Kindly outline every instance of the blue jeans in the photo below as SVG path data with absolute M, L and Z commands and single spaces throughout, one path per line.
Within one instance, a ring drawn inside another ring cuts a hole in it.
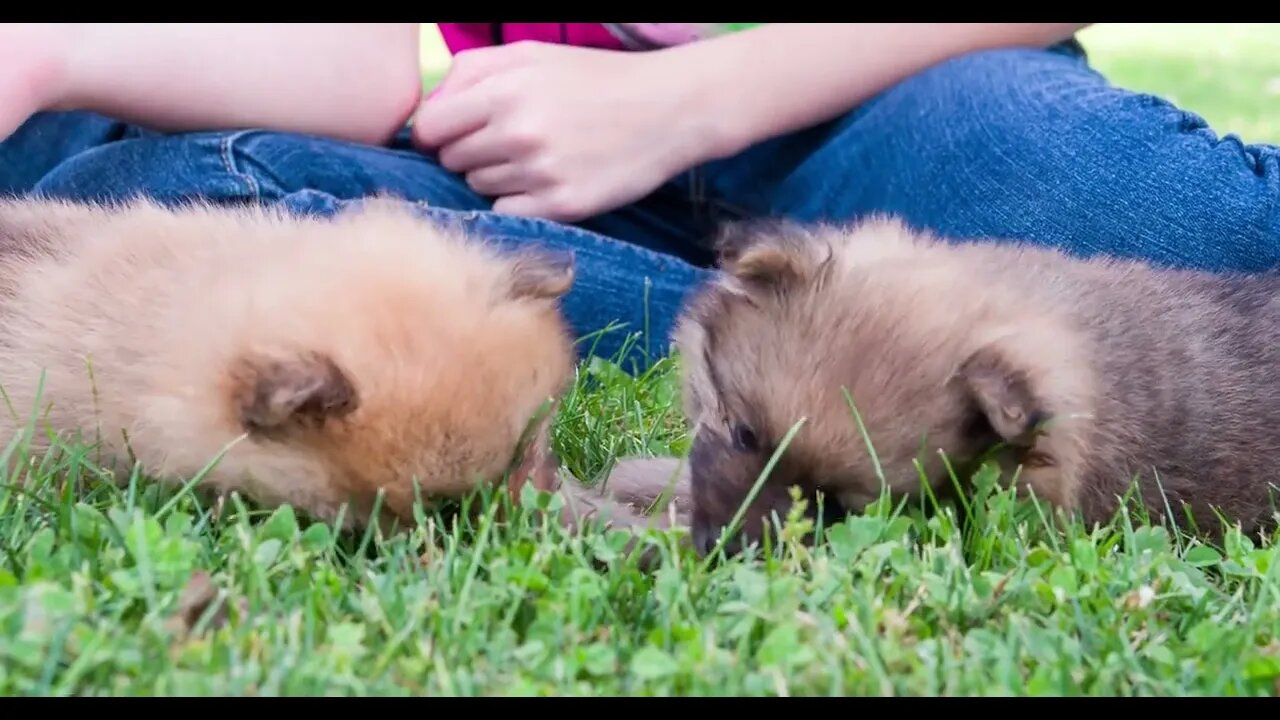
M 563 308 L 580 336 L 620 323 L 623 331 L 645 333 L 635 348 L 641 365 L 665 353 L 673 320 L 690 288 L 708 276 L 713 259 L 706 241 L 719 220 L 780 214 L 806 220 L 848 220 L 872 211 L 891 211 L 922 227 L 960 236 L 990 235 L 1026 239 L 1084 254 L 1103 252 L 1183 267 L 1253 270 L 1280 265 L 1280 149 L 1217 136 L 1202 119 L 1159 98 L 1115 88 L 1091 68 L 1077 43 L 1069 42 L 1048 50 L 1012 49 L 978 52 L 951 60 L 899 83 L 834 121 L 759 144 L 738 156 L 702 165 L 674 179 L 640 202 L 575 225 L 497 215 L 460 179 L 408 145 L 406 132 L 389 147 L 373 147 L 308 136 L 252 130 L 165 135 L 88 113 L 38 114 L 0 146 L 0 191 L 82 199 L 118 198 L 142 192 L 167 201 L 198 195 L 220 201 L 277 200 L 306 211 L 325 212 L 374 192 L 388 191 L 420 204 L 424 214 L 453 219 L 508 246 L 537 242 L 575 252 L 579 277 Z M 625 335 L 620 330 L 589 341 L 600 356 L 617 357 Z

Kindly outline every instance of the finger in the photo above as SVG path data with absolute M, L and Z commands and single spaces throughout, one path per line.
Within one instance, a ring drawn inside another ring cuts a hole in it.
M 509 143 L 505 143 L 490 124 L 439 148 L 438 158 L 442 166 L 455 173 L 467 173 L 473 170 L 501 164 L 513 160 L 513 148 L 509 147 Z
M 488 123 L 493 106 L 491 94 L 482 85 L 464 92 L 422 103 L 415 115 L 412 130 L 413 143 L 420 149 L 434 150 L 450 144 L 482 128 Z
M 543 203 L 536 196 L 526 193 L 504 195 L 493 202 L 492 209 L 495 213 L 528 217 L 539 217 L 539 210 Z
M 515 196 L 537 190 L 543 184 L 528 175 L 518 163 L 500 163 L 478 168 L 468 173 L 465 178 L 469 187 L 479 194 L 491 197 L 506 196 Z
M 471 49 L 463 51 L 454 56 L 449 69 L 440 83 L 427 99 L 440 98 L 474 86 L 484 79 L 504 70 L 523 64 L 528 60 L 529 54 L 527 47 L 516 44 Z
M 502 214 L 529 217 L 536 217 L 563 223 L 572 223 L 582 221 L 591 215 L 587 206 L 575 201 L 571 202 L 563 199 L 563 194 L 553 190 L 544 190 L 506 195 L 497 199 L 492 206 L 493 211 Z

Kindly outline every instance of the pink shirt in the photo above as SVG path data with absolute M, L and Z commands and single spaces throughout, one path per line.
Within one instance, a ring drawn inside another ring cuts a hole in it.
M 648 50 L 686 43 L 751 27 L 761 23 L 437 23 L 442 38 L 450 52 L 454 54 L 470 49 L 528 40 L 618 50 Z

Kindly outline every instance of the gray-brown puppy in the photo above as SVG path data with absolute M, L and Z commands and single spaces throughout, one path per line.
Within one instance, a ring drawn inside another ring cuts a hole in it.
M 1142 263 L 1103 258 L 1080 259 L 1052 249 L 1015 242 L 947 242 L 883 216 L 848 228 L 778 223 L 736 225 L 719 240 L 724 275 L 692 299 L 676 332 L 686 374 L 684 407 L 695 434 L 690 459 L 694 543 L 703 550 L 714 544 L 786 433 L 801 419 L 805 421 L 747 512 L 741 540 L 756 540 L 772 512 L 784 517 L 792 484 L 813 496 L 820 490 L 846 511 L 858 511 L 881 493 L 877 461 L 888 489 L 899 496 L 920 492 L 922 475 L 944 497 L 952 483 L 943 457 L 960 470 L 996 445 L 1004 447 L 999 458 L 1020 487 L 1089 521 L 1108 521 L 1135 480 L 1150 516 L 1184 522 L 1186 504 L 1201 532 L 1221 532 L 1215 510 L 1250 533 L 1272 526 L 1272 465 L 1280 444 L 1280 277 L 1206 274 L 1159 269 Z M 850 397 L 876 454 L 869 454 Z

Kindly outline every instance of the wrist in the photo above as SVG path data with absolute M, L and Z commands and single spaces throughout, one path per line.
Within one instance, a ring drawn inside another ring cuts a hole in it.
M 768 139 L 834 119 L 880 91 L 940 61 L 983 48 L 1025 46 L 1042 47 L 1069 36 L 1085 23 L 963 24 L 773 23 L 750 29 L 653 52 L 676 101 L 667 109 L 682 122 L 688 136 L 695 139 L 690 164 L 732 156 Z
M 687 138 L 685 159 L 688 167 L 733 156 L 766 138 L 770 131 L 768 121 L 771 116 L 767 94 L 754 89 L 752 73 L 742 71 L 757 64 L 741 55 L 748 46 L 743 43 L 725 43 L 723 37 L 651 52 L 670 90 L 669 111 L 678 121 L 683 136 Z
M 722 53 L 704 53 L 700 43 L 648 52 L 644 54 L 648 70 L 663 101 L 656 104 L 660 123 L 671 129 L 669 137 L 672 144 L 672 175 L 700 164 L 734 155 L 750 145 L 749 132 L 742 124 L 741 90 L 736 85 L 730 62 Z

